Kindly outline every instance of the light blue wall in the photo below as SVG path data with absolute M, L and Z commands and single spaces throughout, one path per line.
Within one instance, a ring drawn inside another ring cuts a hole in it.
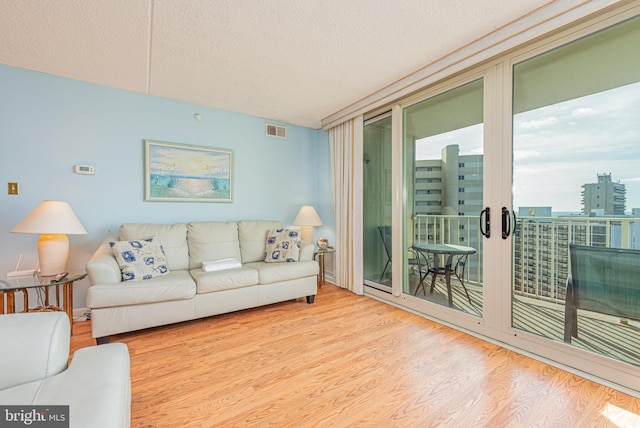
M 26 70 L 0 65 L 0 222 L 0 277 L 14 268 L 19 254 L 23 253 L 22 269 L 33 268 L 37 261 L 37 235 L 10 234 L 10 230 L 44 199 L 61 199 L 69 202 L 88 232 L 87 236 L 70 236 L 70 269 L 82 269 L 107 232 L 116 232 L 122 222 L 148 222 L 165 223 L 212 220 L 276 219 L 288 227 L 302 204 L 314 204 L 326 226 L 316 229 L 315 236 L 334 238 L 328 135 L 320 130 L 288 125 L 288 140 L 265 137 L 265 119 L 125 91 Z M 234 150 L 234 203 L 167 203 L 144 201 L 143 139 L 148 139 L 230 149 Z M 75 175 L 73 167 L 77 162 L 95 166 L 95 176 Z M 74 307 L 85 307 L 86 279 L 75 290 Z M 7 196 L 7 182 L 19 182 L 20 195 Z M 202 116 L 200 122 L 194 119 L 195 112 Z

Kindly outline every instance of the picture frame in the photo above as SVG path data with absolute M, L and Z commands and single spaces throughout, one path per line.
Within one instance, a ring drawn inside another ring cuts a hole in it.
M 144 140 L 145 201 L 174 202 L 233 202 L 233 151 L 231 150 L 184 144 L 149 140 Z

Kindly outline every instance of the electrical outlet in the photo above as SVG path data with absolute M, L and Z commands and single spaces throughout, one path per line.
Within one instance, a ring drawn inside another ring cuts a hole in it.
M 8 185 L 8 194 L 11 195 L 18 195 L 19 193 L 19 187 L 17 182 L 9 182 Z

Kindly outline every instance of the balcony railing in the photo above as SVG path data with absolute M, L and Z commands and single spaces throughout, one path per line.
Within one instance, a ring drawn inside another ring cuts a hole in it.
M 569 259 L 569 243 L 573 244 L 619 248 L 640 248 L 640 218 L 569 216 L 565 217 L 518 217 L 513 231 L 512 260 L 512 288 L 514 294 L 559 303 L 564 302 L 567 278 L 570 272 Z M 414 217 L 412 235 L 416 242 L 460 244 L 474 247 L 477 251 L 474 255 L 470 256 L 465 274 L 465 281 L 482 286 L 482 269 L 483 251 L 478 216 L 436 215 L 418 215 Z
M 414 237 L 414 242 L 427 243 L 445 243 L 469 246 L 477 249 L 475 254 L 469 256 L 465 273 L 465 282 L 482 284 L 482 236 L 478 227 L 479 223 L 478 217 L 472 216 L 444 215 L 415 215 L 413 225 L 413 231 L 409 235 Z

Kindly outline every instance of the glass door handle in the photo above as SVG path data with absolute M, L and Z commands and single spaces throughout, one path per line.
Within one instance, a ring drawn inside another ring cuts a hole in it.
M 486 238 L 490 238 L 490 209 L 491 208 L 487 207 L 481 211 L 479 220 L 480 222 L 480 230 L 481 234 L 485 236 Z M 485 227 L 483 231 L 483 214 L 484 216 L 484 225 Z
M 510 235 L 512 230 L 512 226 L 510 212 L 506 207 L 502 207 L 502 239 L 506 239 Z M 514 227 L 515 225 L 515 212 L 514 214 Z

